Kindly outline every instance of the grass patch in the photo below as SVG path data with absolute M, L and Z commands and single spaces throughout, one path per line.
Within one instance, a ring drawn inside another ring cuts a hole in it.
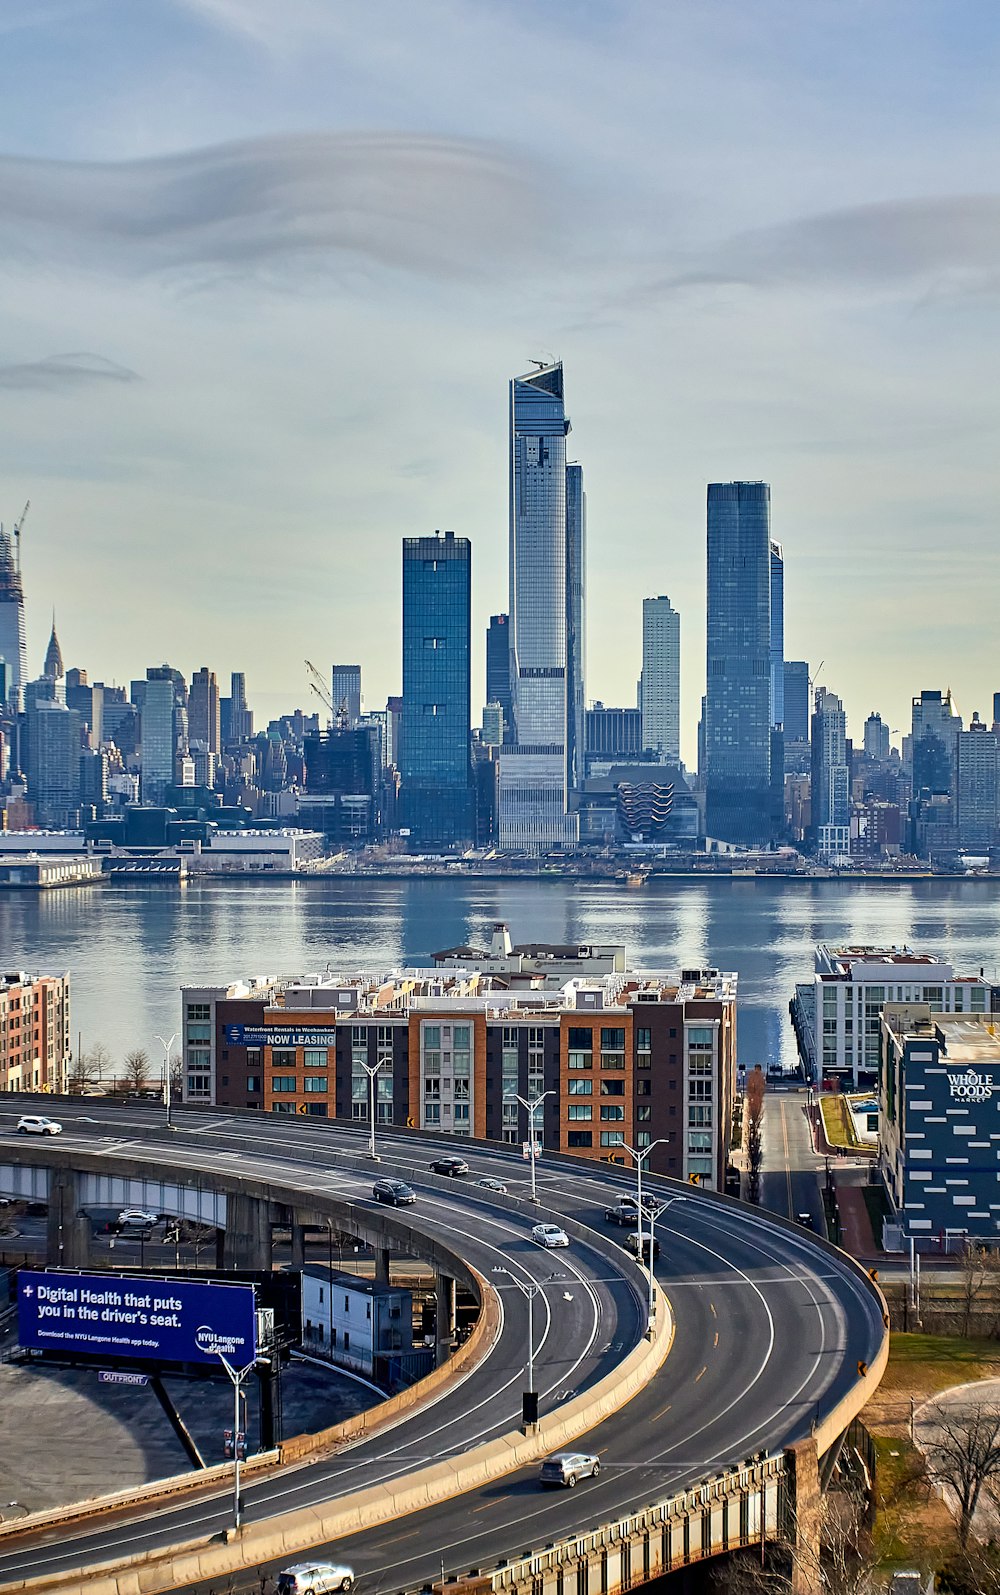
M 840 1094 L 827 1094 L 820 1097 L 820 1105 L 827 1141 L 832 1146 L 853 1150 L 857 1145 L 853 1122 L 847 1108 L 845 1100 Z

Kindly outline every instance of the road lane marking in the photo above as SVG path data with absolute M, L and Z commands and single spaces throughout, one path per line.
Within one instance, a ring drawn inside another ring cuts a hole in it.
M 651 1421 L 654 1423 L 658 1421 L 666 1415 L 672 1408 L 672 1404 L 669 1403 L 656 1413 Z
M 712 1316 L 717 1318 L 717 1312 L 714 1303 L 710 1302 L 709 1305 Z
M 473 1516 L 491 1510 L 500 1504 L 507 1504 L 507 1497 L 501 1495 L 477 1508 L 472 1509 Z
M 715 1331 L 714 1337 L 713 1346 L 718 1348 L 719 1340 L 719 1331 Z
M 699 1382 L 707 1371 L 707 1366 L 703 1366 L 699 1373 L 696 1376 L 694 1382 L 697 1383 Z

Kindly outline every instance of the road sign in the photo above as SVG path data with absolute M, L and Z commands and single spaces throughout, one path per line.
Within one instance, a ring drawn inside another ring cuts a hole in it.
M 255 1295 L 253 1285 L 112 1275 L 20 1270 L 18 1282 L 19 1341 L 23 1348 L 71 1353 L 109 1354 L 158 1362 L 200 1362 L 219 1366 L 219 1353 L 239 1367 L 255 1360 Z
M 106 1370 L 99 1370 L 98 1379 L 100 1383 L 116 1385 L 123 1385 L 133 1387 L 147 1387 L 150 1376 L 137 1372 Z

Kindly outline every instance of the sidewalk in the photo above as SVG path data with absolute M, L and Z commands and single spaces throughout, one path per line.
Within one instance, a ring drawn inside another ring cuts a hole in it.
M 835 1172 L 835 1182 L 842 1234 L 842 1247 L 855 1258 L 867 1258 L 880 1255 L 882 1249 L 876 1245 L 867 1206 L 864 1199 L 864 1187 L 855 1183 L 849 1183 Z

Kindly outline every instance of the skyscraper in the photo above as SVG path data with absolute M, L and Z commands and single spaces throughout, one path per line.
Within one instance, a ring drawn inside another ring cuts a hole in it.
M 361 719 L 361 666 L 349 664 L 334 664 L 332 668 L 332 698 L 337 725 L 343 729 L 354 729 Z
M 811 788 L 812 826 L 818 851 L 825 854 L 848 852 L 847 831 L 849 820 L 849 773 L 846 748 L 846 717 L 840 697 L 823 687 L 816 689 L 811 731 L 812 775 Z
M 783 719 L 785 743 L 809 743 L 809 667 L 806 661 L 785 661 L 783 668 Z
M 410 831 L 410 846 L 416 851 L 472 842 L 473 826 L 470 748 L 471 702 L 471 543 L 450 533 L 403 540 L 403 702 L 399 741 L 401 827 Z
M 0 657 L 5 661 L 7 682 L 6 691 L 9 698 L 18 697 L 27 679 L 27 657 L 24 612 L 24 597 L 20 566 L 19 535 L 17 526 L 11 534 L 0 526 Z
M 510 676 L 510 631 L 507 614 L 497 614 L 491 616 L 486 638 L 486 703 L 496 702 L 501 705 L 505 727 L 510 728 L 512 723 Z
M 232 672 L 230 679 L 231 684 L 229 700 L 220 698 L 220 729 L 223 745 L 248 743 L 253 737 L 253 713 L 246 703 L 245 672 Z
M 577 841 L 577 818 L 569 813 L 569 762 L 574 735 L 568 725 L 570 709 L 568 592 L 579 585 L 573 569 L 578 559 L 582 578 L 582 482 L 576 478 L 571 492 L 581 511 L 571 522 L 567 512 L 566 436 L 571 428 L 565 414 L 562 364 L 558 362 L 513 380 L 510 385 L 509 611 L 511 660 L 512 737 L 502 750 L 500 770 L 500 848 L 541 852 L 549 847 Z M 580 551 L 567 549 L 571 532 Z M 582 672 L 582 652 L 576 650 Z
M 878 761 L 884 761 L 889 758 L 890 748 L 890 729 L 882 719 L 881 715 L 873 710 L 865 721 L 864 732 L 864 751 L 867 756 Z
M 36 822 L 45 827 L 71 827 L 79 821 L 81 770 L 81 721 L 78 713 L 56 699 L 38 699 L 27 712 L 27 747 L 26 770 L 29 797 L 34 807 Z
M 188 737 L 190 742 L 198 742 L 204 745 L 204 750 L 217 755 L 221 750 L 220 702 L 216 675 L 205 666 L 193 675 L 190 688 L 188 707 Z
M 141 716 L 141 745 L 142 749 L 141 800 L 145 806 L 158 806 L 162 804 L 167 786 L 173 783 L 176 744 L 174 711 L 175 701 L 174 673 L 168 665 L 147 669 Z
M 642 748 L 654 752 L 661 762 L 676 764 L 680 758 L 680 617 L 666 596 L 643 599 L 641 704 Z
M 770 545 L 770 625 L 771 727 L 775 728 L 784 725 L 784 635 L 783 620 L 784 598 L 784 571 L 782 545 L 772 541 Z
M 772 658 L 770 488 L 763 482 L 710 483 L 707 502 L 707 591 L 707 687 L 704 723 L 707 835 L 731 843 L 757 847 L 772 840 L 776 831 L 771 763 L 771 662 Z
M 584 491 L 582 466 L 571 462 L 566 469 L 566 597 L 567 643 L 567 783 L 570 791 L 580 790 L 583 782 L 586 738 L 585 729 L 585 665 L 586 631 L 585 576 L 586 544 L 586 496 Z
M 997 839 L 998 803 L 1000 796 L 1000 736 L 981 722 L 976 713 L 968 729 L 957 734 L 957 812 L 958 846 L 986 849 L 994 845 Z

